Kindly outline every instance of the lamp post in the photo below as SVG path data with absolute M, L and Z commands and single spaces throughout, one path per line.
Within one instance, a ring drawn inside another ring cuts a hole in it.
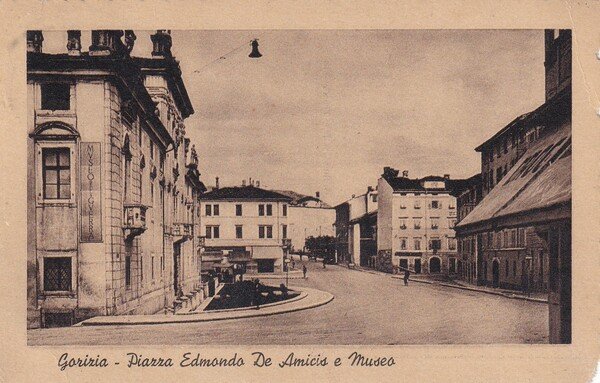
M 289 263 L 291 262 L 289 258 L 286 257 L 284 260 L 284 261 L 286 268 L 286 288 L 288 287 L 289 275 Z

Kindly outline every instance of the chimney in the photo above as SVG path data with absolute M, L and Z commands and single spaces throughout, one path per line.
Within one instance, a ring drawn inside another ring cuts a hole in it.
M 249 177 L 248 182 L 249 186 L 253 186 L 253 182 L 251 177 Z
M 444 176 L 444 180 L 445 179 L 449 180 L 450 179 L 450 175 L 448 174 L 444 174 L 443 178 Z
M 403 170 L 402 175 L 402 177 L 408 178 L 409 176 L 409 171 L 407 170 Z
M 219 177 L 216 177 L 215 180 L 215 189 L 219 189 Z
M 320 198 L 320 192 L 318 191 L 317 190 L 315 194 L 316 198 Z
M 171 49 L 172 43 L 172 39 L 170 33 L 172 32 L 169 30 L 159 30 L 153 35 L 151 35 L 151 39 L 153 46 L 152 56 L 172 57 Z
M 77 56 L 81 55 L 81 30 L 67 30 L 67 45 L 66 45 L 68 52 L 68 56 Z
M 31 31 L 27 31 L 26 35 L 27 37 L 27 52 L 42 53 L 43 41 L 44 40 L 42 30 L 33 30 Z
M 245 187 L 246 185 L 246 181 L 244 178 L 242 181 L 242 186 Z

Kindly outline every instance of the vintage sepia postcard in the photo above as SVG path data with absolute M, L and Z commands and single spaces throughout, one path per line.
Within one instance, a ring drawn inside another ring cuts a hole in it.
M 584 251 L 580 243 L 593 238 L 595 215 L 575 221 L 576 208 L 586 216 L 598 212 L 597 191 L 584 185 L 598 176 L 597 132 L 582 139 L 592 127 L 576 121 L 583 115 L 598 126 L 600 55 L 597 24 L 589 24 L 599 4 L 565 5 L 555 20 L 541 12 L 539 22 L 502 25 L 493 22 L 405 24 L 318 24 L 205 26 L 213 7 L 189 6 L 190 17 L 198 10 L 198 21 L 156 17 L 156 9 L 146 4 L 143 24 L 128 18 L 115 24 L 86 13 L 86 23 L 51 24 L 29 20 L 14 35 L 8 54 L 23 58 L 7 72 L 20 101 L 10 101 L 18 118 L 4 144 L 18 146 L 20 200 L 8 199 L 7 210 L 21 216 L 22 234 L 8 273 L 24 277 L 11 285 L 17 307 L 24 307 L 9 331 L 21 333 L 20 356 L 46 360 L 29 376 L 24 365 L 7 375 L 7 381 L 32 381 L 49 373 L 52 381 L 127 380 L 128 372 L 187 381 L 217 376 L 217 381 L 330 380 L 347 373 L 350 380 L 460 380 L 558 380 L 545 365 L 563 365 L 561 374 L 591 377 L 598 350 L 597 307 L 583 309 L 597 294 L 597 240 Z M 454 359 L 465 366 L 451 372 L 411 370 L 427 358 L 446 364 Z M 499 362 L 495 369 L 478 374 L 464 371 L 480 359 L 482 366 Z M 546 11 L 561 9 L 561 3 L 534 3 Z M 582 54 L 596 69 L 584 71 Z M 520 372 L 530 368 L 545 370 L 542 375 Z M 185 15 L 187 5 L 167 7 Z M 111 14 L 110 2 L 98 8 Z M 18 225 L 7 213 L 7 226 Z

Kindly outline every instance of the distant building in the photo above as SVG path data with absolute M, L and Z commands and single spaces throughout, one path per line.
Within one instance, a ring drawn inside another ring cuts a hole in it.
M 338 262 L 360 264 L 363 266 L 368 266 L 368 258 L 376 254 L 371 253 L 372 248 L 365 244 L 361 247 L 361 230 L 365 233 L 370 229 L 366 227 L 370 225 L 369 220 L 362 220 L 369 214 L 376 213 L 378 204 L 378 191 L 369 186 L 366 193 L 351 198 L 335 207 L 336 213 L 335 227 L 336 235 L 336 247 Z
M 136 37 L 133 31 L 109 30 L 92 30 L 90 51 L 82 51 L 80 30 L 67 31 L 66 53 L 53 54 L 43 53 L 44 34 L 40 31 L 27 31 L 28 147 L 28 238 L 27 277 L 28 327 L 65 326 L 95 315 L 151 314 L 170 306 L 178 294 L 195 292 L 199 288 L 200 272 L 194 228 L 198 223 L 197 197 L 204 189 L 199 177 L 197 155 L 185 135 L 184 120 L 194 112 L 177 63 L 171 54 L 171 37 L 168 31 L 159 31 L 151 36 L 154 47 L 151 58 L 137 58 L 130 55 Z
M 456 196 L 466 185 L 465 180 L 451 180 L 447 174 L 443 177 L 430 176 L 419 179 L 409 179 L 407 171 L 399 178 L 397 170 L 387 167 L 378 182 L 379 202 L 377 217 L 377 257 L 375 267 L 379 270 L 387 272 L 397 272 L 399 268 L 411 269 L 416 273 L 457 273 L 456 245 L 454 227 L 457 216 Z
M 226 256 L 229 262 L 245 267 L 247 273 L 266 273 L 281 272 L 283 268 L 283 257 L 289 246 L 288 224 L 289 206 L 292 199 L 286 195 L 254 186 L 240 186 L 219 188 L 218 184 L 213 190 L 200 196 L 201 228 L 205 243 L 203 257 L 203 266 L 211 267 L 205 260 L 205 256 L 217 262 L 220 258 L 214 259 L 215 255 Z
M 570 343 L 571 339 L 571 124 L 571 30 L 545 30 L 545 42 L 546 102 L 521 120 L 520 125 L 528 128 L 530 133 L 535 126 L 535 139 L 527 143 L 527 148 L 519 155 L 511 170 L 506 173 L 493 189 L 489 189 L 482 201 L 458 224 L 457 231 L 463 249 L 467 248 L 477 261 L 477 283 L 498 287 L 532 291 L 549 291 L 549 303 L 550 343 Z
M 316 192 L 315 196 L 310 196 L 301 194 L 287 190 L 273 190 L 276 192 L 291 198 L 289 205 L 288 216 L 288 236 L 291 241 L 291 251 L 305 251 L 305 241 L 307 237 L 330 236 L 335 236 L 334 226 L 335 220 L 335 209 L 320 199 L 320 193 Z

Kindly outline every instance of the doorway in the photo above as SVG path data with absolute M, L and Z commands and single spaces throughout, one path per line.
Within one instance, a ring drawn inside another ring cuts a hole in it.
M 420 274 L 421 272 L 421 259 L 415 259 L 414 262 L 414 271 L 416 274 Z
M 497 260 L 493 260 L 492 271 L 492 286 L 495 287 L 499 287 L 499 261 Z
M 180 259 L 181 247 L 179 243 L 175 244 L 174 243 L 173 252 L 173 283 L 175 295 L 177 296 L 179 291 L 179 286 L 180 280 L 179 276 L 180 270 Z
M 429 261 L 429 269 L 430 273 L 439 273 L 441 270 L 441 262 L 439 257 L 431 257 Z

